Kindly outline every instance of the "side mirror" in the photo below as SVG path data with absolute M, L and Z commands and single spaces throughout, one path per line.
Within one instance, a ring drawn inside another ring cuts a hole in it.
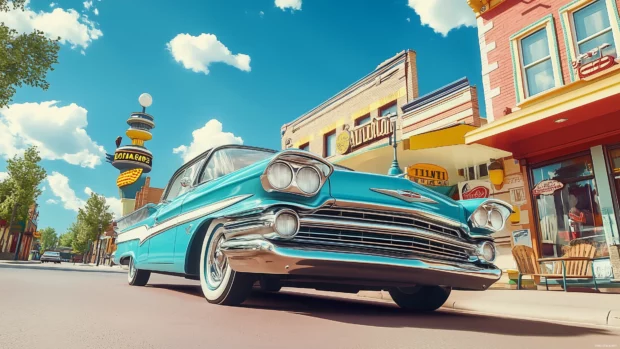
M 181 179 L 180 184 L 181 186 L 185 188 L 190 186 L 191 184 L 191 179 L 189 177 L 185 177 Z

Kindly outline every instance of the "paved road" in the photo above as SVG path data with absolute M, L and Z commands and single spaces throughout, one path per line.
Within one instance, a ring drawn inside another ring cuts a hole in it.
M 0 348 L 150 348 L 317 348 L 417 348 L 477 348 L 620 348 L 620 331 L 598 328 L 510 319 L 443 311 L 428 315 L 404 314 L 394 306 L 379 302 L 345 298 L 304 295 L 287 292 L 275 294 L 256 294 L 241 307 L 227 307 L 210 305 L 203 299 L 197 282 L 168 276 L 153 275 L 147 288 L 127 286 L 125 274 L 89 267 L 74 268 L 63 265 L 40 266 L 0 264 Z

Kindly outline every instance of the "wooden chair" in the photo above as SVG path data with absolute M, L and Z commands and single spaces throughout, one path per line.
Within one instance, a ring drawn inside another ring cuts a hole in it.
M 569 251 L 562 257 L 548 258 L 543 258 L 536 260 L 534 251 L 531 247 L 520 245 L 513 248 L 512 252 L 516 262 L 519 273 L 518 280 L 517 289 L 521 289 L 522 276 L 527 275 L 545 277 L 546 288 L 548 291 L 548 279 L 562 279 L 565 293 L 567 290 L 567 279 L 573 278 L 588 279 L 592 279 L 596 290 L 598 291 L 598 287 L 594 272 L 593 261 L 596 251 L 593 245 L 585 243 L 581 243 L 570 247 Z M 554 262 L 554 268 L 552 274 L 541 273 L 540 263 Z M 558 265 L 556 262 L 562 262 Z

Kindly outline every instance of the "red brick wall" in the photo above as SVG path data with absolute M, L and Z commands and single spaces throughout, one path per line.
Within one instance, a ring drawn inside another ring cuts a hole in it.
M 160 200 L 164 189 L 158 188 L 150 187 L 150 177 L 147 177 L 144 185 L 136 195 L 136 199 L 135 203 L 134 210 L 136 210 L 144 206 L 149 203 L 153 203 L 157 204 Z
M 498 68 L 489 74 L 490 84 L 490 89 L 500 87 L 500 94 L 492 99 L 493 115 L 496 120 L 504 117 L 503 110 L 507 107 L 514 108 L 516 104 L 516 92 L 514 86 L 514 75 L 512 59 L 510 51 L 510 37 L 524 28 L 550 14 L 553 15 L 564 84 L 570 83 L 570 62 L 568 62 L 563 30 L 559 13 L 559 9 L 573 0 L 534 0 L 530 1 L 516 0 L 508 0 L 481 16 L 483 23 L 493 22 L 493 27 L 483 35 L 487 44 L 495 42 L 496 48 L 488 52 L 488 64 L 498 62 Z M 615 1 L 620 8 L 620 0 Z

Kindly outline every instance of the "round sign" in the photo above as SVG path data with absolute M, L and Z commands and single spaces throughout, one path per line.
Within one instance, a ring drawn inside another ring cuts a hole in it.
M 349 151 L 350 147 L 350 135 L 348 131 L 342 131 L 338 136 L 336 140 L 336 147 L 337 153 L 341 155 L 345 154 Z

